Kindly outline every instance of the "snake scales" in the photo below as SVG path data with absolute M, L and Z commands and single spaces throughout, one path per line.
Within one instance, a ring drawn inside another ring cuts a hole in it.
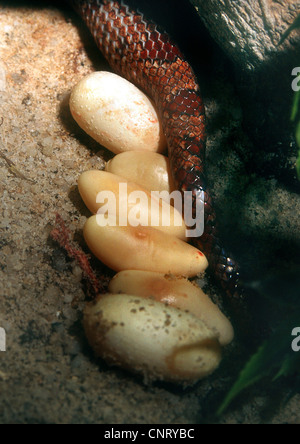
M 98 46 L 115 72 L 135 84 L 149 95 L 154 101 L 159 113 L 167 140 L 172 173 L 177 187 L 180 191 L 193 191 L 193 209 L 200 198 L 205 207 L 205 227 L 203 236 L 194 240 L 194 244 L 205 253 L 215 276 L 227 293 L 235 298 L 239 297 L 239 273 L 237 264 L 222 248 L 218 236 L 216 215 L 206 183 L 204 168 L 206 138 L 205 119 L 205 110 L 198 83 L 192 68 L 171 38 L 154 23 L 150 21 L 138 10 L 133 10 L 128 4 L 128 0 L 70 0 L 70 2 L 79 13 L 92 33 Z

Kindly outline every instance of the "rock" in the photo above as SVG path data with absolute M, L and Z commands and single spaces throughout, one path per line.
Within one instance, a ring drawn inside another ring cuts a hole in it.
M 289 59 L 298 58 L 297 53 L 300 41 L 299 36 L 292 35 L 287 43 L 279 47 L 278 46 L 281 37 L 288 27 L 292 24 L 300 10 L 300 1 L 288 0 L 284 2 L 274 2 L 271 0 L 252 0 L 250 6 L 249 1 L 245 0 L 227 1 L 227 2 L 216 0 L 191 0 L 209 31 L 215 40 L 241 70 L 252 73 L 260 69 L 267 63 L 275 62 L 279 55 L 289 53 Z
M 252 0 L 251 5 L 245 0 L 229 1 L 225 2 L 217 0 L 191 0 L 212 37 L 225 52 L 233 63 L 240 97 L 242 102 L 244 115 L 244 127 L 251 139 L 255 143 L 257 155 L 254 160 L 255 168 L 268 175 L 282 178 L 286 183 L 297 185 L 295 170 L 295 144 L 292 136 L 293 130 L 290 120 L 293 92 L 291 85 L 294 78 L 291 74 L 293 69 L 300 64 L 299 50 L 300 42 L 299 32 L 295 30 L 284 44 L 278 45 L 283 34 L 293 22 L 300 10 L 300 2 L 291 0 L 283 2 L 275 2 L 268 0 Z

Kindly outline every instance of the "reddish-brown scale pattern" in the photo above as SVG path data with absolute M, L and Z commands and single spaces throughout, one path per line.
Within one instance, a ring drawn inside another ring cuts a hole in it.
M 206 185 L 204 169 L 205 145 L 206 141 L 205 124 L 205 110 L 195 75 L 191 67 L 175 44 L 166 33 L 161 32 L 155 24 L 147 21 L 143 15 L 130 9 L 123 0 L 118 1 L 106 0 L 72 0 L 71 2 L 83 18 L 93 35 L 99 48 L 107 59 L 115 72 L 134 83 L 152 97 L 160 114 L 168 144 L 172 172 L 178 189 L 193 192 L 195 209 L 197 199 L 204 200 L 205 208 L 205 231 L 201 238 L 196 239 L 195 243 L 198 248 L 205 252 L 216 275 L 228 293 L 232 295 L 237 295 L 238 272 L 236 263 L 231 259 L 219 245 L 216 224 L 216 217 Z

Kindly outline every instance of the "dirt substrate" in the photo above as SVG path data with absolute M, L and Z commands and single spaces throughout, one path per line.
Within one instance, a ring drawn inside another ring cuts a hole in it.
M 294 395 L 286 405 L 282 404 L 290 390 L 289 381 L 284 381 L 269 389 L 259 386 L 244 393 L 220 420 L 212 416 L 241 366 L 248 349 L 237 342 L 225 351 L 223 364 L 213 376 L 193 387 L 185 390 L 166 384 L 145 385 L 142 380 L 124 371 L 109 367 L 101 360 L 95 359 L 85 339 L 81 323 L 86 290 L 81 270 L 49 236 L 54 225 L 56 212 L 62 216 L 79 244 L 84 247 L 81 231 L 89 213 L 81 202 L 76 186 L 79 175 L 86 170 L 103 167 L 110 154 L 84 134 L 72 120 L 68 107 L 68 98 L 71 88 L 85 75 L 95 70 L 107 69 L 88 33 L 82 29 L 80 20 L 67 8 L 54 8 L 42 2 L 22 7 L 18 1 L 0 2 L 0 101 L 1 105 L 0 172 L 0 326 L 7 331 L 7 351 L 0 353 L 0 423 L 103 423 L 189 424 L 198 422 L 247 423 L 300 423 L 299 395 Z M 250 159 L 251 145 L 241 130 L 242 113 L 227 63 L 218 53 L 212 61 L 212 82 L 204 93 L 209 119 L 208 171 L 227 242 L 238 255 L 241 263 L 246 266 L 248 280 L 252 282 L 267 274 L 299 264 L 299 195 L 276 180 L 247 172 L 245 162 Z M 217 289 L 211 284 L 207 290 L 215 296 Z M 94 260 L 94 265 L 102 272 L 100 264 Z

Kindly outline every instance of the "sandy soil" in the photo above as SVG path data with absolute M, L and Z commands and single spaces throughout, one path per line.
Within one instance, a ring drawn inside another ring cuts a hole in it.
M 237 370 L 247 350 L 236 343 L 226 351 L 221 368 L 211 377 L 192 388 L 184 390 L 167 384 L 145 385 L 142 380 L 124 371 L 108 367 L 104 362 L 95 359 L 84 337 L 81 321 L 85 297 L 85 287 L 80 269 L 49 237 L 57 211 L 68 224 L 79 244 L 84 247 L 81 230 L 89 213 L 81 202 L 76 186 L 80 173 L 89 169 L 102 168 L 109 154 L 82 132 L 72 120 L 68 107 L 68 96 L 72 87 L 85 75 L 95 70 L 107 69 L 88 33 L 82 30 L 79 19 L 67 8 L 53 8 L 40 1 L 33 6 L 20 7 L 20 1 L 0 2 L 0 101 L 1 105 L 0 168 L 0 326 L 7 332 L 7 351 L 0 354 L 0 423 L 103 423 L 189 424 L 212 421 L 212 415 L 232 381 L 232 376 Z M 288 249 L 282 258 L 274 257 L 274 250 L 282 250 L 287 241 L 296 246 L 300 243 L 298 216 L 300 207 L 298 195 L 287 190 L 274 180 L 249 180 L 238 149 L 231 151 L 230 146 L 241 146 L 243 139 L 240 129 L 241 111 L 233 88 L 224 74 L 227 65 L 219 65 L 212 90 L 220 91 L 222 82 L 228 83 L 222 98 L 206 96 L 207 109 L 211 117 L 209 153 L 210 178 L 214 178 L 214 191 L 228 232 L 243 232 L 245 245 L 240 257 L 244 263 L 252 262 L 252 275 L 293 259 L 294 249 Z M 284 408 L 281 393 L 288 394 L 288 384 L 284 382 L 271 392 L 261 389 L 248 390 L 219 421 L 227 423 L 300 423 L 299 396 L 294 396 Z M 231 215 L 242 214 L 244 223 L 228 225 Z M 229 188 L 231 214 L 223 203 Z M 234 195 L 232 182 L 240 184 L 240 194 Z M 279 244 L 266 253 L 266 246 L 271 241 Z M 217 290 L 210 287 L 211 294 Z

